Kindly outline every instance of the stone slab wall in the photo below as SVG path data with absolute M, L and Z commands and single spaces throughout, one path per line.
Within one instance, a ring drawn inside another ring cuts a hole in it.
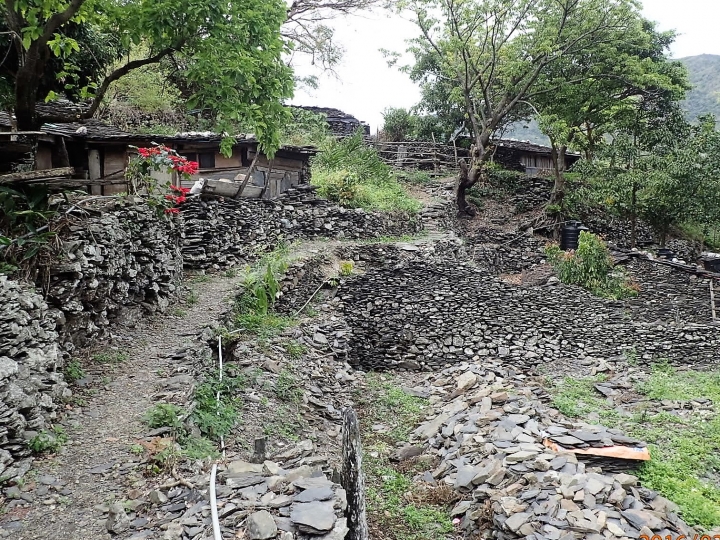
M 600 299 L 578 287 L 565 286 L 558 283 L 543 286 L 521 287 L 510 284 L 473 265 L 456 261 L 415 259 L 400 265 L 369 268 L 365 274 L 346 280 L 338 292 L 345 318 L 352 332 L 348 340 L 350 362 L 366 369 L 437 369 L 446 365 L 477 357 L 501 358 L 514 365 L 529 367 L 545 364 L 551 369 L 560 371 L 573 360 L 608 359 L 632 349 L 642 363 L 666 358 L 677 362 L 702 363 L 715 362 L 720 349 L 720 339 L 714 326 L 669 318 L 664 305 L 655 305 L 651 302 L 613 302 Z
M 29 467 L 29 462 L 23 459 L 30 455 L 27 441 L 46 427 L 46 420 L 53 418 L 62 397 L 69 394 L 61 373 L 62 359 L 58 346 L 58 338 L 54 316 L 40 294 L 0 275 L 0 481 L 20 475 Z
M 256 200 L 208 199 L 193 198 L 184 203 L 182 211 L 185 221 L 185 237 L 182 250 L 185 267 L 191 269 L 221 268 L 251 259 L 260 251 L 266 251 L 281 241 L 308 240 L 325 238 L 342 239 L 366 239 L 384 236 L 398 236 L 415 233 L 423 229 L 420 220 L 401 215 L 393 217 L 365 212 L 361 209 L 346 209 L 316 198 L 310 191 L 298 189 L 288 191 L 283 198 L 275 201 Z
M 111 324 L 116 323 L 131 326 L 144 314 L 165 310 L 171 301 L 182 275 L 183 266 L 180 248 L 182 239 L 182 221 L 175 218 L 158 217 L 157 212 L 143 203 L 137 204 L 114 200 L 108 205 L 100 208 L 91 216 L 74 218 L 68 229 L 62 233 L 61 258 L 49 268 L 46 300 L 55 311 L 64 350 L 72 350 L 74 346 L 84 346 L 105 333 Z

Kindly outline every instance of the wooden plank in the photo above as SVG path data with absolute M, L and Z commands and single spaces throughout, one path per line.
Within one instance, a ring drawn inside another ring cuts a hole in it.
M 97 149 L 88 150 L 88 169 L 89 179 L 94 180 L 101 178 L 101 168 L 100 151 Z M 101 195 L 103 192 L 101 185 L 91 185 L 91 195 Z
M 10 174 L 0 175 L 0 184 L 26 180 L 30 180 L 48 178 L 55 178 L 65 176 L 71 176 L 75 173 L 75 169 L 71 167 L 64 167 L 60 168 L 48 169 L 20 172 L 12 173 Z
M 347 512 L 348 540 L 369 540 L 369 531 L 367 521 L 363 465 L 362 460 L 362 451 L 359 424 L 356 414 L 352 408 L 346 408 L 343 412 L 343 442 L 342 447 L 341 482 L 342 486 L 346 492 L 348 507 Z

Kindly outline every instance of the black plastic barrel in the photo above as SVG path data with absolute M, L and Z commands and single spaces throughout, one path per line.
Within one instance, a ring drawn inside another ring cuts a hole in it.
M 703 261 L 703 265 L 706 270 L 715 273 L 720 273 L 720 258 L 708 258 Z
M 578 249 L 580 231 L 581 231 L 580 223 L 575 221 L 569 221 L 561 228 L 561 237 L 560 248 L 565 251 Z

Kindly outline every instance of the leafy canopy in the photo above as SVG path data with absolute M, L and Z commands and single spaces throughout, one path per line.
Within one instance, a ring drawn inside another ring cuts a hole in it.
M 18 0 L 4 5 L 2 13 L 13 40 L 12 45 L 19 54 L 19 70 L 13 74 L 3 73 L 4 78 L 10 77 L 15 93 L 15 108 L 20 128 L 33 128 L 44 119 L 36 114 L 34 102 L 45 98 L 36 80 L 51 58 L 64 59 L 64 69 L 56 75 L 65 78 L 66 90 L 90 99 L 91 107 L 83 116 L 92 116 L 110 85 L 134 69 L 158 63 L 165 58 L 176 57 L 184 60 L 184 76 L 194 89 L 187 106 L 212 109 L 216 113 L 219 129 L 229 132 L 238 124 L 252 129 L 265 149 L 271 153 L 279 144 L 279 129 L 287 114 L 281 102 L 293 94 L 293 74 L 281 57 L 291 49 L 280 35 L 280 28 L 286 18 L 286 8 L 282 0 L 234 0 L 230 3 L 201 0 L 70 0 Z M 86 44 L 69 36 L 64 30 L 72 23 L 88 25 L 101 34 L 115 36 L 124 54 L 142 44 L 148 51 L 143 59 L 128 59 L 118 67 L 107 66 L 103 75 L 85 84 L 67 77 L 75 68 L 70 62 L 71 54 L 80 52 Z

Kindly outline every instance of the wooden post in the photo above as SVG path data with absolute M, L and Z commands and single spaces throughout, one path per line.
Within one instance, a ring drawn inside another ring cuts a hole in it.
M 347 494 L 348 509 L 347 522 L 349 531 L 346 540 L 369 540 L 369 532 L 367 523 L 364 482 L 362 466 L 362 452 L 359 427 L 357 417 L 353 409 L 349 407 L 343 411 L 343 437 L 341 483 Z
M 270 186 L 270 183 L 273 166 L 273 160 L 270 160 L 267 174 L 265 184 L 259 198 L 263 199 Z M 271 192 L 271 197 L 272 195 L 272 190 Z
M 710 278 L 709 286 L 710 292 L 710 299 L 711 307 L 712 319 L 714 323 L 717 319 L 716 314 L 716 308 L 714 295 L 713 278 Z
M 257 162 L 260 154 L 259 148 L 256 148 L 256 154 L 254 158 L 238 191 L 234 197 L 235 200 L 240 197 L 247 185 L 255 168 Z

